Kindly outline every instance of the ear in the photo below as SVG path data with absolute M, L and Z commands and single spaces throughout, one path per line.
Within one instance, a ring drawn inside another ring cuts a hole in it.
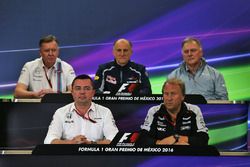
M 200 48 L 201 56 L 203 56 L 203 50 L 204 49 Z
M 95 95 L 96 91 L 97 90 L 93 90 L 93 97 Z
M 185 96 L 184 94 L 182 97 L 182 102 L 184 102 Z
M 39 50 L 39 54 L 41 58 L 42 57 L 41 50 Z

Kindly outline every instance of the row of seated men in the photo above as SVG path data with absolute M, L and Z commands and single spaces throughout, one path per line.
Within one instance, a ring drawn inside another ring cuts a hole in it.
M 119 131 L 116 125 L 112 113 L 108 108 L 92 102 L 92 97 L 96 94 L 116 94 L 125 88 L 130 95 L 148 95 L 152 94 L 151 86 L 145 66 L 135 63 L 130 60 L 132 53 L 132 44 L 129 40 L 123 39 L 119 39 L 114 42 L 113 49 L 114 61 L 99 66 L 94 81 L 88 75 L 82 75 L 75 77 L 75 73 L 72 66 L 58 58 L 59 54 L 58 41 L 54 36 L 50 35 L 41 39 L 39 43 L 40 49 L 40 58 L 25 64 L 21 72 L 14 94 L 15 98 L 40 98 L 49 93 L 71 92 L 74 100 L 75 101 L 57 110 L 54 115 L 46 137 L 44 143 L 49 144 L 109 144 Z M 217 70 L 206 64 L 203 54 L 200 42 L 194 38 L 185 38 L 182 44 L 182 52 L 184 60 L 180 67 L 173 71 L 168 77 L 162 88 L 163 98 L 164 103 L 150 108 L 143 124 L 137 142 L 147 144 L 161 144 L 206 145 L 208 142 L 208 130 L 206 126 L 201 112 L 198 106 L 186 103 L 184 101 L 185 94 L 201 94 L 208 100 L 220 99 L 227 100 L 228 96 L 223 77 Z
M 71 84 L 75 76 L 75 72 L 72 66 L 59 58 L 59 50 L 58 41 L 55 36 L 49 35 L 40 39 L 39 44 L 40 49 L 39 53 L 41 57 L 27 63 L 23 66 L 14 94 L 15 98 L 40 98 L 49 93 L 71 92 Z M 129 40 L 123 39 L 117 39 L 113 45 L 113 49 L 114 61 L 100 65 L 96 73 L 94 81 L 94 85 L 97 94 L 108 94 L 117 95 L 124 90 L 126 90 L 127 95 L 148 95 L 152 94 L 151 86 L 145 66 L 131 61 L 132 52 L 132 44 Z M 222 74 L 212 67 L 208 65 L 203 57 L 202 47 L 200 41 L 195 38 L 189 37 L 184 39 L 181 46 L 182 48 L 183 62 L 179 67 L 169 74 L 168 78 L 180 78 L 185 84 L 186 90 L 186 94 L 199 94 L 203 96 L 208 100 L 228 100 L 228 94 Z
M 185 92 L 185 85 L 181 80 L 175 78 L 169 79 L 164 83 L 162 88 L 163 96 L 163 103 L 150 108 L 145 116 L 145 120 L 139 132 L 129 138 L 129 142 L 141 145 L 190 145 L 203 146 L 208 144 L 209 137 L 208 134 L 208 129 L 205 124 L 201 110 L 198 106 L 184 102 Z M 94 83 L 91 77 L 83 74 L 76 77 L 72 83 L 72 95 L 74 102 L 68 104 L 56 110 L 54 114 L 45 139 L 44 144 L 110 144 L 119 131 L 116 125 L 112 112 L 109 108 L 103 106 L 92 101 L 92 99 L 95 94 Z

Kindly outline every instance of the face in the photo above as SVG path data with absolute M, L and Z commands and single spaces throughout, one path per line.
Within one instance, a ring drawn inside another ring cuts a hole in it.
M 129 61 L 132 54 L 132 48 L 130 46 L 128 41 L 121 39 L 123 40 L 118 40 L 115 45 L 113 49 L 113 54 L 118 65 L 119 64 L 121 66 L 125 66 L 128 62 Z
M 181 89 L 179 85 L 171 84 L 169 84 L 167 83 L 164 88 L 163 95 L 164 104 L 167 110 L 174 113 L 179 112 L 181 106 L 181 102 L 182 103 L 184 99 L 184 95 L 182 94 Z
M 192 41 L 189 42 L 184 44 L 183 48 L 182 49 L 183 58 L 187 65 L 193 67 L 200 65 L 200 61 L 203 54 L 202 50 L 196 42 Z
M 95 93 L 95 90 L 94 90 L 90 79 L 76 79 L 72 88 L 72 95 L 74 100 L 76 104 L 81 105 L 86 105 L 90 104 Z
M 54 41 L 47 43 L 43 43 L 40 48 L 40 56 L 42 57 L 44 65 L 48 68 L 52 67 L 54 65 L 59 54 L 59 49 L 57 44 L 56 41 Z

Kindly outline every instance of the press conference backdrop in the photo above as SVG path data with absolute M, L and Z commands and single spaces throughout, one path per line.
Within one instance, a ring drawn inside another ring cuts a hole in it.
M 149 73 L 151 83 L 153 87 L 153 93 L 159 93 L 163 82 L 171 71 L 177 67 L 182 60 L 181 51 L 181 41 L 188 36 L 193 36 L 199 38 L 203 44 L 204 52 L 204 56 L 207 60 L 209 64 L 216 68 L 224 75 L 228 89 L 230 100 L 250 100 L 250 42 L 249 38 L 250 34 L 250 24 L 249 20 L 250 10 L 250 4 L 245 0 L 219 0 L 202 1 L 196 0 L 180 0 L 176 1 L 166 0 L 157 1 L 153 0 L 138 0 L 134 1 L 130 0 L 122 1 L 111 0 L 107 1 L 95 0 L 77 0 L 73 1 L 61 0 L 47 1 L 49 0 L 25 1 L 11 0 L 11 1 L 0 1 L 0 32 L 1 36 L 0 41 L 0 98 L 12 98 L 14 88 L 19 76 L 21 69 L 25 62 L 32 60 L 39 57 L 38 48 L 38 42 L 41 37 L 48 34 L 53 34 L 58 37 L 61 46 L 60 57 L 71 64 L 74 68 L 77 74 L 85 73 L 94 76 L 99 64 L 104 63 L 113 59 L 112 52 L 112 42 L 118 38 L 126 38 L 132 41 L 134 52 L 132 58 L 134 61 L 145 65 Z

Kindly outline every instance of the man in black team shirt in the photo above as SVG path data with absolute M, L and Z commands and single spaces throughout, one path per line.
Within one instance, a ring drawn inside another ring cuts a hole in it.
M 198 106 L 190 104 L 184 102 L 185 90 L 185 86 L 183 82 L 178 79 L 174 78 L 165 82 L 162 90 L 164 103 L 153 107 L 149 109 L 147 116 L 144 123 L 141 127 L 139 138 L 137 142 L 140 144 L 153 145 L 155 144 L 160 145 L 208 145 L 208 129 L 205 124 L 200 108 Z
M 119 39 L 114 42 L 113 47 L 113 53 L 115 60 L 111 62 L 100 65 L 96 73 L 95 79 L 95 83 L 96 93 L 99 94 L 126 95 L 149 95 L 152 93 L 148 75 L 144 66 L 130 61 L 130 58 L 132 54 L 132 43 L 125 39 Z

